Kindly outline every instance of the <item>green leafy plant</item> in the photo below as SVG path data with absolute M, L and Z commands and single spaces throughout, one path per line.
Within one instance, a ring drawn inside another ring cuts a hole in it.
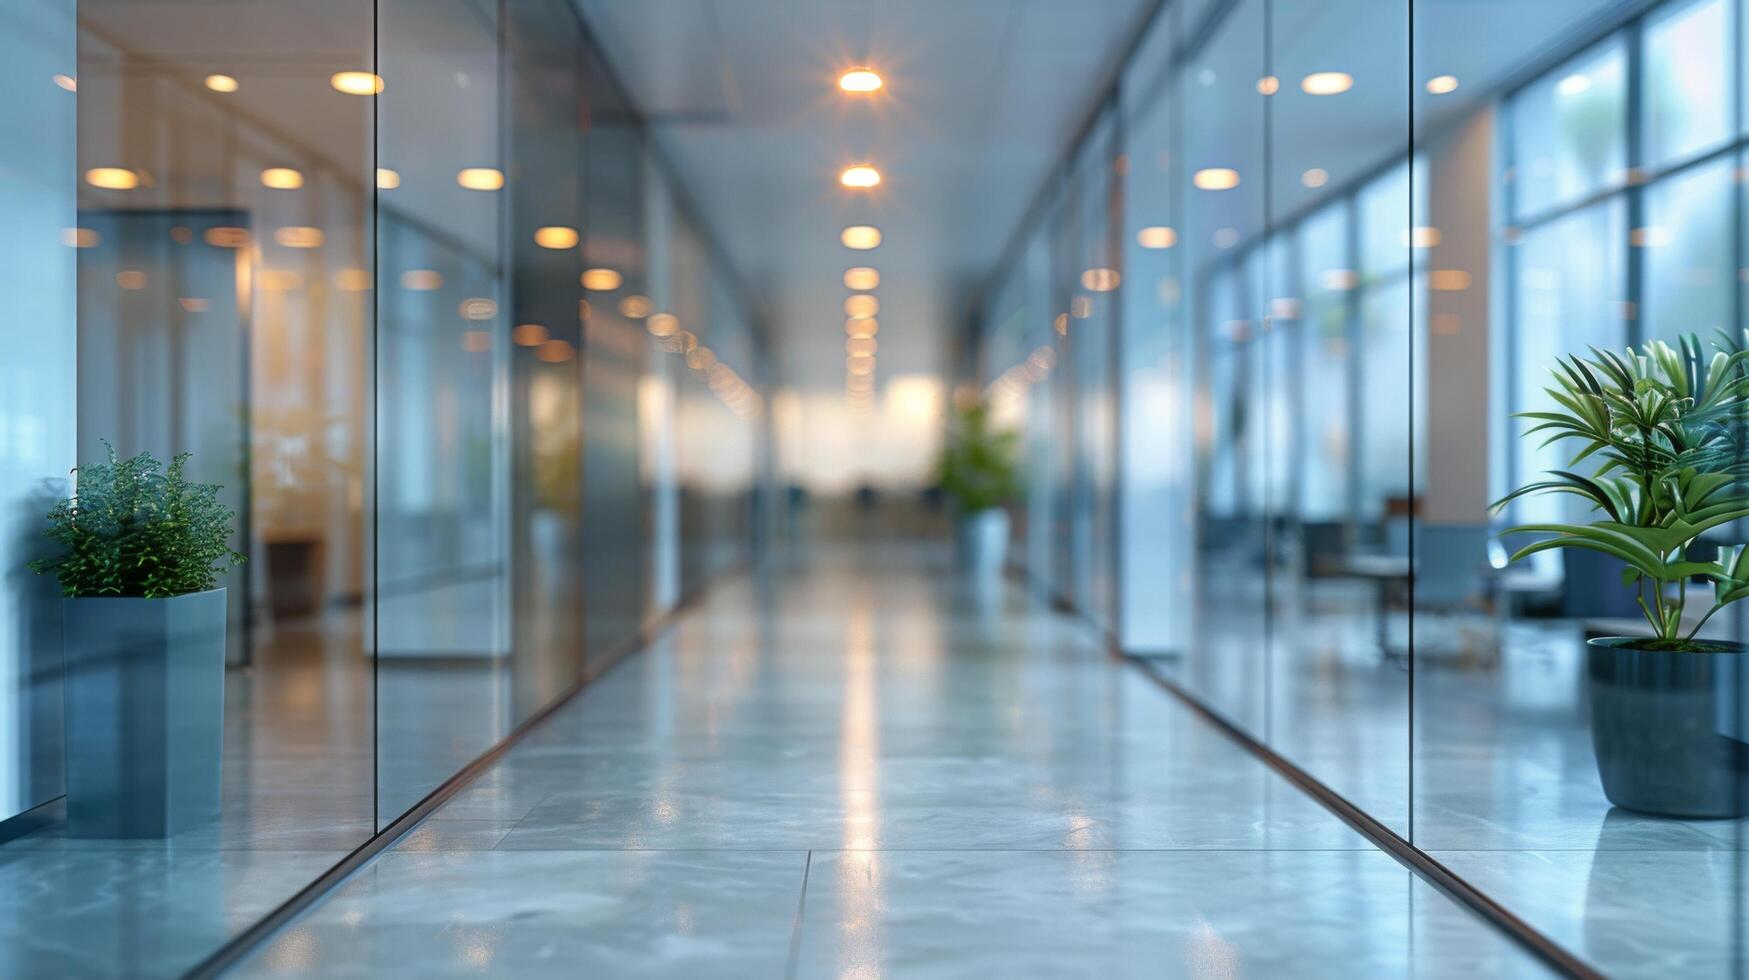
M 1749 408 L 1749 351 L 1727 341 L 1706 357 L 1697 338 L 1688 335 L 1676 349 L 1658 340 L 1620 354 L 1591 348 L 1591 357 L 1558 358 L 1550 394 L 1559 410 L 1519 413 L 1535 423 L 1523 435 L 1548 433 L 1544 446 L 1563 441 L 1578 448 L 1566 467 L 1514 491 L 1492 505 L 1494 512 L 1527 495 L 1566 494 L 1586 500 L 1600 517 L 1587 524 L 1524 524 L 1501 532 L 1548 535 L 1513 553 L 1512 560 L 1555 548 L 1588 549 L 1624 561 L 1623 583 L 1636 591 L 1636 599 L 1655 635 L 1649 648 L 1669 650 L 1717 649 L 1695 638 L 1706 619 L 1728 605 L 1749 596 L 1749 568 L 1743 545 L 1720 546 L 1715 561 L 1690 560 L 1689 550 L 1704 533 L 1749 515 L 1743 435 L 1744 414 Z M 1691 578 L 1709 579 L 1714 587 L 1711 608 L 1685 636 L 1681 624 Z M 1573 470 L 1587 458 L 1597 463 L 1589 476 Z
M 937 465 L 938 480 L 943 491 L 954 499 L 962 512 L 971 513 L 1004 505 L 1019 495 L 1019 485 L 1016 460 L 1018 441 L 1018 432 L 997 429 L 991 424 L 988 404 L 974 403 L 960 409 L 948 435 Z
M 188 483 L 182 474 L 190 454 L 177 455 L 168 467 L 146 452 L 121 461 L 110 446 L 106 463 L 80 466 L 75 472 L 75 495 L 59 502 L 49 514 L 45 536 L 58 545 L 54 554 L 30 563 L 37 574 L 55 573 L 64 596 L 168 598 L 215 588 L 218 575 L 246 559 L 228 546 L 234 513 L 217 499 L 220 486 Z

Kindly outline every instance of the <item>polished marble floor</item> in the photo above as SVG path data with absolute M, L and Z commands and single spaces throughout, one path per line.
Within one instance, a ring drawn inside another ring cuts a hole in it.
M 938 551 L 867 543 L 790 557 L 768 576 L 725 579 L 649 650 L 618 665 L 516 746 L 498 764 L 238 968 L 248 976 L 642 976 L 731 977 L 1541 975 L 1540 967 L 1505 939 L 1417 879 L 1130 668 L 1107 659 L 1082 623 L 1052 612 L 1007 585 L 982 593 L 958 585 Z

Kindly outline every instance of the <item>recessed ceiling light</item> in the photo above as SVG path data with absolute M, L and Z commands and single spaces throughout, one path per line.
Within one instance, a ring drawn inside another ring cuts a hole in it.
M 570 360 L 574 354 L 574 349 L 571 344 L 561 339 L 551 339 L 542 344 L 535 352 L 537 358 L 544 362 L 553 363 L 560 363 Z
M 524 347 L 537 347 L 549 340 L 549 332 L 544 325 L 536 323 L 526 323 L 517 325 L 513 330 L 511 337 L 513 344 Z
M 57 86 L 69 92 L 77 92 L 77 80 L 72 76 L 64 74 L 56 74 L 51 78 Z
M 615 290 L 621 285 L 622 277 L 618 271 L 608 268 L 593 268 L 585 271 L 580 278 L 581 285 L 588 290 L 599 292 L 607 292 Z
M 1426 89 L 1429 93 L 1437 95 L 1450 93 L 1458 87 L 1459 83 L 1457 77 L 1450 75 L 1442 75 L 1429 79 L 1426 83 Z
M 1151 249 L 1166 249 L 1174 246 L 1177 239 L 1176 231 L 1172 228 L 1167 226 L 1151 226 L 1140 229 L 1137 234 L 1137 242 L 1141 247 Z
M 1577 73 L 1563 78 L 1557 83 L 1556 88 L 1557 93 L 1563 96 L 1572 96 L 1580 94 L 1591 88 L 1592 84 L 1590 77 L 1582 73 Z
M 343 71 L 331 75 L 330 83 L 333 88 L 343 93 L 357 95 L 376 95 L 384 90 L 384 82 L 382 78 L 372 73 L 361 71 Z
M 844 73 L 839 80 L 839 86 L 843 91 L 857 93 L 871 92 L 880 89 L 884 83 L 880 75 L 871 69 L 865 67 L 850 70 Z
M 1275 94 L 1279 89 L 1279 78 L 1272 75 L 1268 75 L 1259 79 L 1256 85 L 1257 91 L 1261 94 L 1267 96 Z
M 653 308 L 651 301 L 648 297 L 634 294 L 624 297 L 619 304 L 619 310 L 622 315 L 630 319 L 642 319 L 649 316 Z
M 869 267 L 856 267 L 846 270 L 843 279 L 844 283 L 847 288 L 860 291 L 872 290 L 879 285 L 880 277 L 876 269 Z
M 125 168 L 107 167 L 87 169 L 85 176 L 87 183 L 94 187 L 105 189 L 126 190 L 133 189 L 139 186 L 140 181 L 138 173 Z
M 871 337 L 853 337 L 846 340 L 845 348 L 848 355 L 872 356 L 878 352 L 878 341 Z
M 866 318 L 875 316 L 879 310 L 879 303 L 877 298 L 870 294 L 856 294 L 845 299 L 844 310 L 847 315 L 854 318 Z
M 1193 176 L 1193 183 L 1197 188 L 1205 190 L 1225 190 L 1235 188 L 1240 182 L 1240 176 L 1236 170 L 1229 168 L 1205 168 L 1195 172 Z
M 495 168 L 481 168 L 466 168 L 459 171 L 456 178 L 458 185 L 466 189 L 482 191 L 496 191 L 504 186 L 504 174 Z
M 881 181 L 881 175 L 873 166 L 859 165 L 848 168 L 841 173 L 840 181 L 843 186 L 854 188 L 866 188 L 878 185 Z
M 403 272 L 399 280 L 403 288 L 413 291 L 430 291 L 440 289 L 443 283 L 443 276 L 435 270 L 425 269 L 415 269 Z
M 399 187 L 401 183 L 401 178 L 398 172 L 392 169 L 384 168 L 377 168 L 376 173 L 376 186 L 381 189 L 394 189 Z
M 1321 168 L 1312 168 L 1302 172 L 1301 181 L 1304 186 L 1310 188 L 1316 188 L 1324 186 L 1328 179 L 1328 172 Z
M 878 334 L 879 326 L 878 320 L 871 317 L 852 317 L 846 321 L 845 327 L 847 334 L 851 337 L 873 337 Z
M 260 181 L 263 186 L 274 189 L 297 189 L 302 187 L 304 183 L 304 177 L 299 171 L 289 168 L 276 167 L 263 170 L 260 175 Z
M 238 91 L 240 86 L 238 80 L 231 76 L 223 74 L 211 74 L 204 79 L 205 87 L 215 92 L 224 93 L 232 93 Z
M 1095 292 L 1108 292 L 1116 289 L 1120 281 L 1119 273 L 1115 269 L 1099 267 L 1086 270 L 1081 274 L 1081 282 L 1085 289 Z
M 1309 74 L 1302 79 L 1301 89 L 1308 94 L 1322 96 L 1340 94 L 1349 90 L 1353 84 L 1352 76 L 1346 73 L 1330 71 Z
M 497 314 L 498 305 L 494 300 L 484 297 L 471 297 L 463 300 L 458 305 L 458 314 L 465 319 L 477 321 L 489 320 Z
M 666 313 L 660 313 L 647 317 L 646 328 L 653 336 L 666 337 L 676 334 L 679 329 L 679 321 L 674 315 Z
M 882 238 L 880 231 L 872 226 L 858 225 L 845 228 L 841 234 L 841 242 L 847 247 L 859 250 L 873 249 L 881 244 Z
M 566 226 L 546 226 L 537 229 L 534 235 L 534 240 L 540 247 L 556 250 L 568 249 L 577 245 L 579 241 L 579 235 L 576 229 Z
M 290 226 L 277 229 L 274 233 L 274 240 L 283 247 L 303 249 L 320 247 L 324 240 L 324 234 L 320 228 L 305 226 Z

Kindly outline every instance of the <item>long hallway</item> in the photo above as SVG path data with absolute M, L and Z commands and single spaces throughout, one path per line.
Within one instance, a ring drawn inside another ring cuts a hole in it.
M 817 549 L 762 580 L 737 574 L 714 587 L 652 647 L 620 663 L 514 747 L 499 763 L 244 964 L 243 975 L 740 976 L 751 977 L 1008 976 L 1540 975 L 1538 963 L 1406 870 L 1132 669 L 1107 657 L 1085 625 L 1048 609 L 1008 583 L 998 595 L 969 595 L 936 549 L 883 544 Z

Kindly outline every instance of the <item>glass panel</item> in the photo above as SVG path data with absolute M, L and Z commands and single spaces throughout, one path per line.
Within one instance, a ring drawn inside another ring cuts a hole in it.
M 1515 213 L 1528 216 L 1622 182 L 1626 175 L 1626 48 L 1620 38 L 1612 38 L 1523 89 L 1511 101 L 1512 163 L 1505 176 L 1513 184 Z
M 1682 334 L 1696 334 L 1709 343 L 1732 332 L 1733 250 L 1732 208 L 1734 160 L 1725 158 L 1683 172 L 1649 186 L 1645 192 L 1645 225 L 1631 234 L 1630 242 L 1635 245 L 1644 268 L 1643 335 L 1677 343 Z
M 1648 20 L 1645 27 L 1644 73 L 1641 86 L 1645 125 L 1644 142 L 1645 165 L 1654 167 L 1719 144 L 1731 131 L 1732 48 L 1731 8 L 1725 0 L 1704 0 L 1695 3 L 1675 4 Z

